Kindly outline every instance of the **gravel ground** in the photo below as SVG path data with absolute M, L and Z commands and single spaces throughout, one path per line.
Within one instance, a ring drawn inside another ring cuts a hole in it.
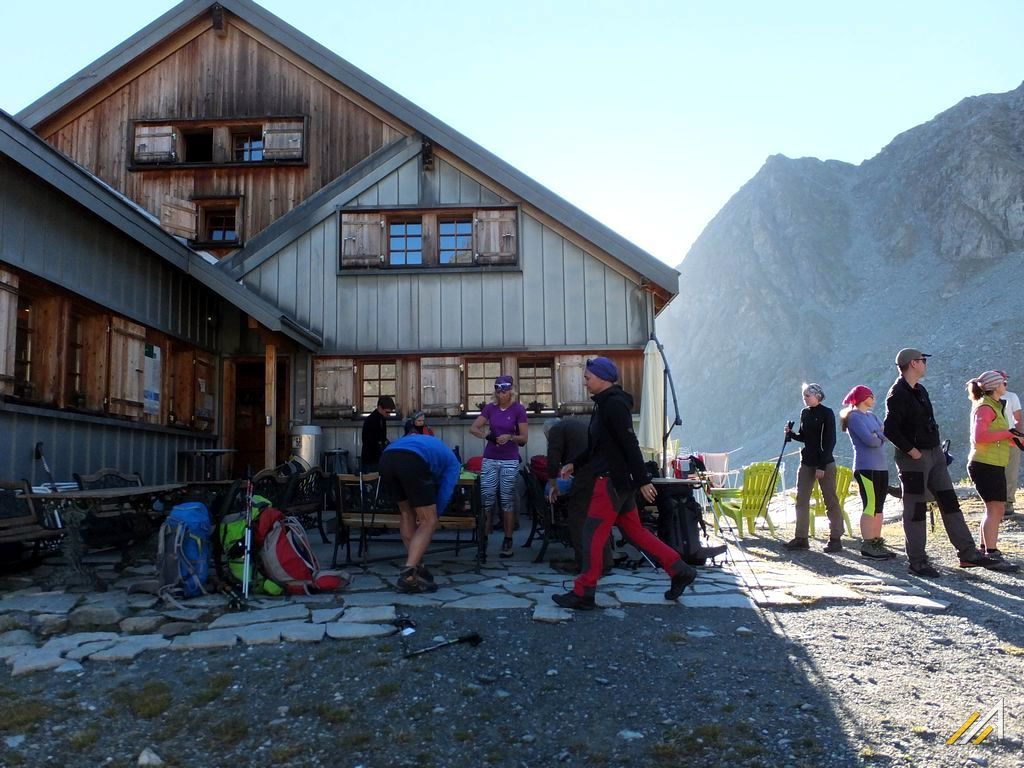
M 229 651 L 147 653 L 129 665 L 92 664 L 75 677 L 45 673 L 0 680 L 0 766 L 130 766 L 148 746 L 169 766 L 571 766 L 1024 766 L 1024 628 L 1020 619 L 1024 576 L 954 569 L 951 549 L 941 531 L 930 536 L 930 554 L 944 573 L 940 581 L 911 580 L 951 607 L 940 614 L 893 610 L 878 603 L 817 603 L 762 612 L 732 609 L 692 610 L 669 605 L 583 613 L 566 625 L 533 622 L 528 611 L 467 611 L 409 608 L 404 612 L 417 626 L 412 636 L 312 645 L 255 646 Z M 1003 700 L 1004 735 L 978 745 L 948 746 L 945 741 L 973 711 L 986 712 Z M 798 555 L 818 571 L 837 575 L 863 568 L 864 561 L 849 550 L 834 559 L 817 551 Z M 405 660 L 404 652 L 473 631 L 484 636 L 479 647 L 461 643 Z M 1024 525 L 1019 517 L 1006 522 L 1001 548 L 1018 561 L 1024 548 Z M 759 557 L 786 561 L 779 542 L 747 540 Z M 907 568 L 903 557 L 874 568 L 903 579 Z M 898 524 L 885 531 L 891 544 L 900 537 Z M 977 504 L 968 504 L 973 528 L 977 528 Z

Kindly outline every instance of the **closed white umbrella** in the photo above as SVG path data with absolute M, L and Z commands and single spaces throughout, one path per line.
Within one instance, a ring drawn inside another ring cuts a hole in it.
M 651 339 L 647 344 L 644 351 L 644 362 L 639 423 L 637 435 L 640 448 L 647 460 L 657 460 L 662 450 L 665 432 L 664 381 L 664 363 L 655 341 Z

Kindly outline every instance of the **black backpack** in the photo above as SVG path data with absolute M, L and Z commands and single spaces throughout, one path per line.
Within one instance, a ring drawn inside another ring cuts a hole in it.
M 696 555 L 701 548 L 701 530 L 707 538 L 707 531 L 703 516 L 703 509 L 693 496 L 692 490 L 688 487 L 673 489 L 669 486 L 661 485 L 656 500 L 658 511 L 658 537 L 681 555 L 686 563 L 695 566 L 703 566 L 707 558 Z

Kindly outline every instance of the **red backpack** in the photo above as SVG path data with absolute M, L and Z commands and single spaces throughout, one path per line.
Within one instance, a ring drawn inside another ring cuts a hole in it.
M 530 458 L 530 468 L 532 473 L 539 479 L 542 484 L 546 484 L 549 480 L 548 464 L 546 455 L 535 455 Z
M 278 584 L 291 594 L 310 594 L 341 589 L 350 582 L 347 573 L 335 571 L 322 571 L 301 523 L 296 517 L 285 516 L 279 509 L 269 508 L 262 511 L 256 523 L 254 535 L 259 555 L 260 569 L 266 577 Z

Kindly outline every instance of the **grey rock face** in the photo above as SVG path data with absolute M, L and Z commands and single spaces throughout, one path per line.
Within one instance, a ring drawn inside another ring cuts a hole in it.
M 679 395 L 683 427 L 676 431 L 684 446 L 705 451 L 741 450 L 729 457 L 733 466 L 776 457 L 783 443 L 783 424 L 799 415 L 801 382 L 817 381 L 826 389 L 825 404 L 838 412 L 843 395 L 855 384 L 867 384 L 877 395 L 876 413 L 882 417 L 886 392 L 896 378 L 895 352 L 909 345 L 933 354 L 926 380 L 942 435 L 953 440 L 952 453 L 966 460 L 969 406 L 963 382 L 984 370 L 997 367 L 1011 373 L 1011 390 L 1024 372 L 1024 341 L 1016 329 L 1016 281 L 1011 278 L 1024 262 L 1024 147 L 1018 139 L 1024 129 L 1024 85 L 1011 92 L 968 98 L 927 123 L 900 134 L 876 156 L 856 166 L 835 161 L 774 156 L 740 189 L 705 229 L 680 266 L 680 295 L 658 320 L 658 333 L 668 353 Z M 839 434 L 836 458 L 845 464 L 853 460 L 848 438 Z M 790 485 L 796 461 L 788 461 Z

